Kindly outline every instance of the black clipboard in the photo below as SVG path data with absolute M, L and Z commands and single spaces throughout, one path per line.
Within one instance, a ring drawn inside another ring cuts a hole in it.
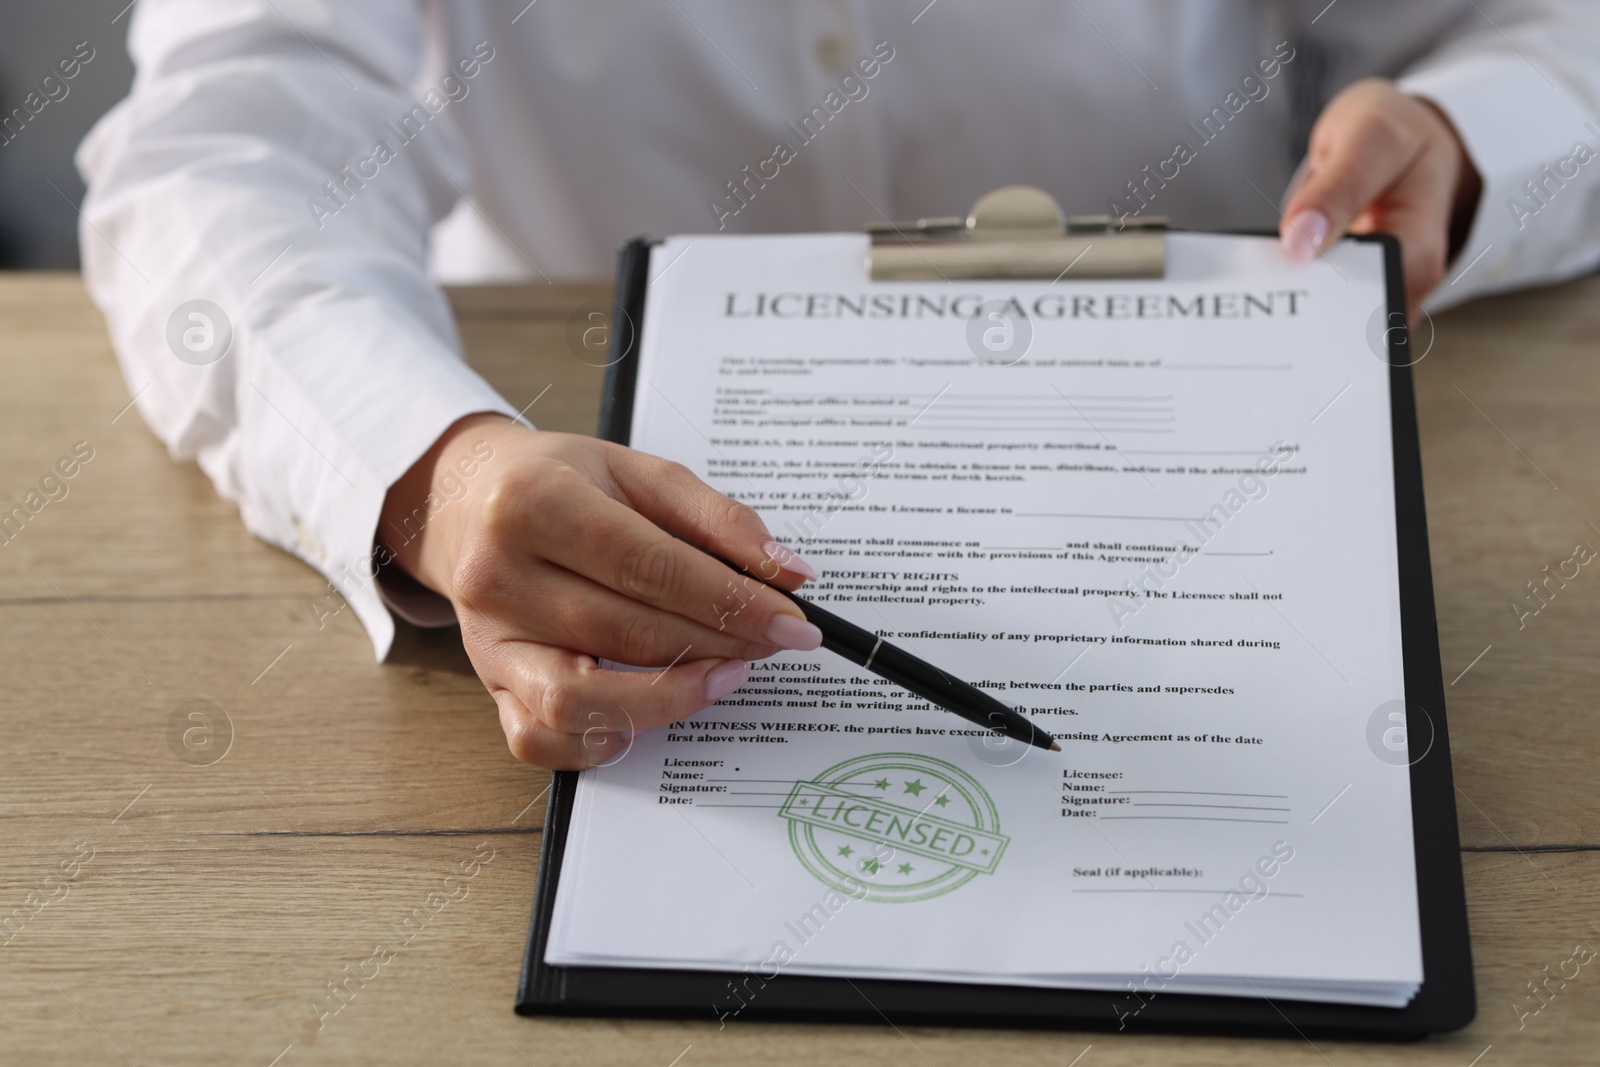
M 1351 237 L 1383 246 L 1386 268 L 1391 405 L 1403 656 L 1408 739 L 1428 739 L 1426 753 L 1409 766 L 1423 980 L 1413 1001 L 1401 1009 L 1181 993 L 1159 993 L 1124 1020 L 1134 1002 L 1127 991 L 1080 991 L 992 985 L 779 974 L 736 1015 L 739 1022 L 784 1021 L 1045 1029 L 1070 1029 L 1405 1041 L 1466 1026 L 1475 1016 L 1476 1004 L 1430 565 L 1399 242 L 1391 235 Z M 553 773 L 529 935 L 516 1004 L 521 1015 L 663 1017 L 717 1019 L 716 1007 L 746 974 L 657 969 L 551 966 L 543 962 L 578 779 L 576 772 Z M 599 437 L 626 445 L 630 437 L 636 385 L 637 355 L 648 287 L 651 240 L 640 237 L 620 250 Z

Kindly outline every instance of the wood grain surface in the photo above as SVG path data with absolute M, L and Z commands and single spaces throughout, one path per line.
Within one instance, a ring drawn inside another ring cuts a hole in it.
M 1600 602 L 1599 561 L 1553 591 L 1536 615 L 1511 608 L 1580 542 L 1600 542 L 1600 280 L 1478 303 L 1419 327 L 1417 379 L 1433 563 L 1480 1001 L 1479 1019 L 1464 1032 L 1410 1046 L 904 1028 L 640 1021 L 526 1020 L 511 1011 L 536 869 L 547 774 L 514 762 L 454 632 L 403 630 L 390 663 L 374 664 L 368 640 L 348 610 L 317 626 L 324 580 L 296 560 L 253 539 L 193 464 L 174 464 L 134 411 L 98 314 L 74 275 L 0 275 L 0 508 L 8 508 L 81 441 L 95 457 L 0 550 L 0 723 L 0 1063 L 29 1064 L 573 1063 L 657 1067 L 800 1062 L 844 1065 L 1069 1064 L 1580 1064 L 1600 1060 L 1600 962 L 1548 983 L 1580 945 L 1600 947 Z M 541 428 L 592 431 L 602 372 L 577 357 L 571 331 L 605 286 L 542 286 L 465 289 L 452 294 L 471 361 Z M 185 763 L 171 735 L 184 707 L 208 709 L 223 759 Z M 377 968 L 345 1003 L 331 998 L 328 984 Z

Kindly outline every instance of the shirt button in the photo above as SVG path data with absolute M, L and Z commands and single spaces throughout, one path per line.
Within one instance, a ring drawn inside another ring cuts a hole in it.
M 324 551 L 309 527 L 296 515 L 293 522 L 298 547 L 303 557 L 318 564 L 324 562 L 326 557 Z
M 847 43 L 836 34 L 826 34 L 818 39 L 815 46 L 815 57 L 818 64 L 824 69 L 834 74 L 841 74 L 850 62 Z

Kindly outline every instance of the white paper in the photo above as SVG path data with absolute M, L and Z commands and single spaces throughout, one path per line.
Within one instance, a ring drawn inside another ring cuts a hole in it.
M 640 734 L 622 758 L 581 777 L 546 961 L 746 972 L 715 1012 L 735 1013 L 781 972 L 1118 989 L 1124 1017 L 1163 992 L 1190 990 L 1399 1006 L 1415 994 L 1421 968 L 1403 718 L 1403 690 L 1387 365 L 1378 357 L 1387 320 L 1381 249 L 1347 241 L 1313 264 L 1289 264 L 1270 239 L 1172 234 L 1166 279 L 868 283 L 863 236 L 679 237 L 653 250 L 632 445 L 683 462 L 714 486 L 759 508 L 772 531 L 824 571 L 803 595 L 1010 702 L 1062 741 L 1062 754 L 1001 743 L 829 653 L 781 654 L 756 666 L 749 687 L 677 727 Z M 972 315 L 982 301 L 1013 299 L 1010 316 Z

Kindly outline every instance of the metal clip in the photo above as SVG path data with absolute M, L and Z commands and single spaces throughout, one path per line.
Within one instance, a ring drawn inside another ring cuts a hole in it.
M 1070 272 L 1074 278 L 1162 278 L 1165 273 L 1165 217 L 1144 217 L 1120 221 L 1109 215 L 1065 216 L 1053 196 L 1033 186 L 1002 187 L 978 199 L 967 217 L 931 217 L 908 223 L 874 223 L 866 228 L 872 240 L 868 263 L 872 280 L 942 280 L 994 278 L 1057 280 Z

